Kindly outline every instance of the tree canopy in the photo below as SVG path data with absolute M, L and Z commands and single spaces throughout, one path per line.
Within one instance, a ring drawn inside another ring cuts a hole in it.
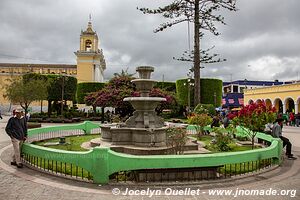
M 142 8 L 137 8 L 145 14 L 158 14 L 170 20 L 159 25 L 154 31 L 156 33 L 164 30 L 177 24 L 184 22 L 193 23 L 194 25 L 194 50 L 186 55 L 179 59 L 185 61 L 193 60 L 193 66 L 192 71 L 194 74 L 195 83 L 194 94 L 194 104 L 196 105 L 200 103 L 201 96 L 200 93 L 200 62 L 214 62 L 223 61 L 220 59 L 213 60 L 217 56 L 216 54 L 210 55 L 208 54 L 209 48 L 208 51 L 203 50 L 201 53 L 200 49 L 200 38 L 204 35 L 203 31 L 207 31 L 211 33 L 216 36 L 220 34 L 217 29 L 216 26 L 217 23 L 225 24 L 224 17 L 220 14 L 220 10 L 223 9 L 232 11 L 236 11 L 236 0 L 174 0 L 174 1 L 164 6 L 160 7 L 156 9 Z M 201 54 L 204 54 L 201 58 Z
M 47 80 L 43 79 L 24 79 L 22 76 L 21 78 L 11 79 L 7 85 L 5 85 L 5 95 L 3 95 L 11 101 L 11 102 L 20 104 L 20 105 L 25 111 L 27 114 L 29 105 L 34 101 L 37 101 L 42 100 L 47 98 L 47 90 L 48 84 Z
M 91 105 L 95 109 L 96 106 L 101 107 L 114 107 L 117 115 L 118 113 L 122 117 L 124 117 L 132 114 L 134 110 L 130 103 L 123 101 L 124 98 L 134 96 L 140 96 L 139 92 L 136 91 L 135 83 L 130 82 L 135 78 L 130 75 L 122 73 L 112 78 L 104 88 L 97 92 L 91 93 L 85 97 L 85 101 L 87 105 Z M 172 105 L 176 103 L 174 96 L 170 92 L 164 91 L 158 88 L 154 88 L 150 93 L 150 96 L 154 97 L 163 97 L 167 99 L 166 103 L 162 101 L 156 109 L 157 113 L 161 113 L 163 109 L 165 109 Z

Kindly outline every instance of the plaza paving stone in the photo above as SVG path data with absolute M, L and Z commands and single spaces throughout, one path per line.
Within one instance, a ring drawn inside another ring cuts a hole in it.
M 111 194 L 112 188 L 118 188 L 124 191 L 127 186 L 123 185 L 117 185 L 101 186 L 94 184 L 79 182 L 49 175 L 32 170 L 26 167 L 22 169 L 16 169 L 9 165 L 10 157 L 12 153 L 12 148 L 7 146 L 11 144 L 4 131 L 5 126 L 8 118 L 6 116 L 0 123 L 0 150 L 7 149 L 1 154 L 0 171 L 0 200 L 23 199 L 25 200 L 38 199 L 48 200 L 57 199 L 86 199 L 123 200 L 140 199 L 153 200 L 170 199 L 174 200 L 185 199 L 187 200 L 194 199 L 210 200 L 217 199 L 225 200 L 234 198 L 231 196 L 210 196 L 206 193 L 198 196 L 155 196 L 151 197 L 143 196 L 116 196 Z M 293 198 L 289 196 L 239 196 L 235 199 L 262 199 L 266 200 L 270 199 L 274 200 L 279 199 L 300 199 L 300 142 L 299 138 L 300 134 L 300 128 L 290 127 L 284 127 L 284 133 L 293 142 L 293 152 L 299 159 L 294 161 L 289 160 L 285 160 L 283 165 L 271 171 L 241 179 L 230 179 L 216 183 L 208 182 L 200 182 L 194 185 L 156 186 L 152 185 L 146 186 L 137 185 L 128 187 L 132 189 L 145 189 L 148 187 L 152 189 L 160 189 L 164 190 L 167 186 L 178 189 L 190 188 L 197 189 L 206 192 L 210 189 L 229 189 L 236 190 L 236 188 L 243 189 L 274 189 L 281 190 L 285 189 L 290 190 L 297 190 L 297 195 Z

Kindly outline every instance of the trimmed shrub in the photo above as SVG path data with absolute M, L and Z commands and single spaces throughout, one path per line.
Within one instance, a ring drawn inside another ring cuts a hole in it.
M 201 103 L 204 104 L 212 104 L 216 107 L 217 107 L 221 106 L 222 96 L 222 84 L 223 86 L 222 80 L 217 79 L 213 79 L 203 78 L 205 79 L 201 79 L 201 84 L 200 82 L 201 90 Z M 216 105 L 215 103 L 215 99 L 214 95 L 216 95 Z
M 29 129 L 36 128 L 40 128 L 41 127 L 41 123 L 28 122 L 27 125 L 28 130 Z
M 190 91 L 190 103 L 191 107 L 194 107 L 193 103 L 194 95 L 194 86 L 189 86 L 188 79 L 180 79 L 176 81 L 176 92 L 178 100 L 181 105 L 186 106 L 188 105 L 188 97 Z M 194 81 L 195 80 L 191 79 L 191 83 L 194 83 Z M 189 88 L 190 90 L 189 92 L 188 90 Z
M 83 104 L 85 103 L 84 98 L 86 96 L 90 93 L 99 91 L 100 90 L 106 85 L 106 83 L 90 82 L 86 82 L 84 83 L 78 83 L 77 86 L 77 91 L 76 95 L 77 101 L 79 104 Z
M 221 105 L 222 95 L 222 81 L 218 79 L 214 79 L 202 78 L 200 83 L 201 89 L 201 103 L 204 104 L 212 104 L 216 107 L 220 106 Z M 182 105 L 187 106 L 188 104 L 188 88 L 190 88 L 190 95 L 191 107 L 194 107 L 193 103 L 194 97 L 194 86 L 188 84 L 188 79 L 180 79 L 176 81 L 176 90 L 179 101 Z M 194 83 L 194 81 L 192 78 L 191 82 Z M 216 106 L 215 103 L 215 97 L 216 99 Z

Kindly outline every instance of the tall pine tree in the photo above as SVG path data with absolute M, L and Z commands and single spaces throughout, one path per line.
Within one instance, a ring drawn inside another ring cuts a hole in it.
M 180 23 L 185 22 L 189 22 L 194 23 L 194 48 L 192 57 L 193 59 L 193 68 L 195 84 L 194 99 L 194 105 L 199 104 L 201 100 L 200 91 L 200 63 L 201 59 L 200 52 L 200 39 L 203 35 L 204 30 L 208 31 L 217 36 L 219 33 L 215 25 L 217 23 L 225 24 L 224 17 L 219 14 L 220 9 L 224 9 L 232 11 L 236 11 L 236 0 L 174 0 L 173 2 L 163 7 L 160 7 L 156 9 L 142 8 L 137 8 L 145 14 L 159 14 L 168 19 L 170 19 L 170 21 L 160 24 L 158 28 L 153 31 L 158 32 L 163 31 L 167 28 Z

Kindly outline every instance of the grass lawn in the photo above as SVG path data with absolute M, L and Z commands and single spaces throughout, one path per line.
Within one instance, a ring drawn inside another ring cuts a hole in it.
M 95 138 L 99 138 L 101 136 L 99 135 L 94 135 L 95 134 L 91 135 L 73 136 L 66 137 L 66 144 L 60 145 L 47 146 L 47 147 L 55 149 L 65 150 L 70 151 L 89 151 L 86 149 L 81 148 L 81 144 L 85 142 L 87 142 Z M 54 138 L 56 139 L 51 139 L 39 142 L 34 142 L 33 144 L 37 145 L 42 146 L 46 143 L 53 142 L 59 142 L 59 138 Z
M 204 135 L 197 139 L 200 141 L 204 143 L 205 144 L 205 148 L 211 151 L 212 153 L 219 152 L 218 150 L 214 148 L 211 144 L 211 141 L 214 137 L 210 135 Z M 237 144 L 233 142 L 234 143 L 230 143 L 229 146 L 231 150 L 228 152 L 234 152 L 241 151 L 252 150 L 252 146 L 251 145 L 247 146 L 249 145 L 242 146 L 238 145 Z M 258 149 L 262 147 L 259 146 L 255 146 L 254 149 Z M 197 138 L 196 135 L 195 138 Z
M 229 146 L 230 146 L 232 150 L 230 150 L 234 152 L 235 151 L 241 151 L 252 150 L 252 146 L 251 145 L 247 146 L 249 145 L 241 146 L 237 145 L 233 143 L 229 144 Z M 258 149 L 262 147 L 259 146 L 254 146 L 254 149 Z
M 29 158 L 25 156 L 25 159 L 29 161 L 32 165 L 39 166 L 40 168 L 44 168 L 47 171 L 52 171 L 55 173 L 61 173 L 73 176 L 74 177 L 80 177 L 84 178 L 91 179 L 93 178 L 91 174 L 89 172 L 82 168 L 76 166 L 69 163 L 62 162 L 44 159 L 42 158 Z M 99 134 L 95 135 L 94 134 L 92 135 L 72 136 L 66 137 L 66 143 L 69 143 L 64 145 L 59 145 L 47 146 L 47 147 L 55 149 L 65 150 L 72 151 L 89 151 L 86 149 L 81 148 L 81 144 L 85 142 L 87 142 L 95 138 L 99 138 L 100 136 Z M 51 139 L 43 141 L 37 142 L 32 143 L 36 145 L 42 146 L 46 143 L 53 142 L 59 142 L 59 138 L 54 138 L 56 139 Z
M 204 135 L 199 138 L 197 139 L 202 142 L 206 145 L 206 146 L 210 144 L 210 143 L 213 138 L 213 136 L 208 135 Z

